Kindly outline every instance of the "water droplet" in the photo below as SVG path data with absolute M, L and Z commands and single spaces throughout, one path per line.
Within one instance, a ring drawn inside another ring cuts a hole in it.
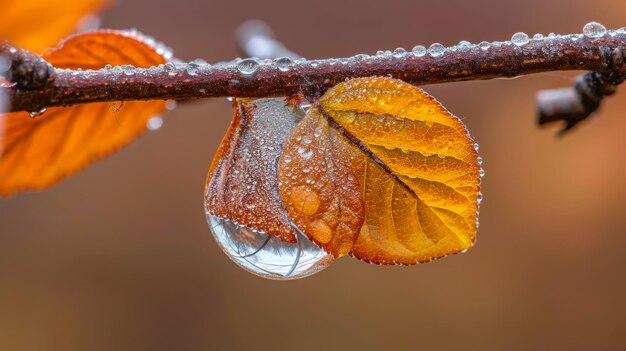
M 130 76 L 134 74 L 135 72 L 135 67 L 131 65 L 125 65 L 121 67 L 122 71 L 125 75 Z
M 248 209 L 252 209 L 256 208 L 257 205 L 253 194 L 249 194 L 243 197 L 242 204 Z
M 313 150 L 308 148 L 300 147 L 299 147 L 297 151 L 298 151 L 299 155 L 305 159 L 310 159 L 313 154 Z
M 586 37 L 591 38 L 600 38 L 606 35 L 607 31 L 606 27 L 603 25 L 597 22 L 591 22 L 586 24 L 583 28 L 583 33 Z
M 161 128 L 163 124 L 163 118 L 160 116 L 154 116 L 150 118 L 149 118 L 146 124 L 147 128 L 151 131 L 155 131 Z
M 412 50 L 413 55 L 414 55 L 417 57 L 422 57 L 426 55 L 427 51 L 427 49 L 422 45 L 416 45 Z
M 477 151 L 479 150 L 479 145 L 478 143 L 474 143 L 473 146 L 474 150 Z
M 471 48 L 472 45 L 471 42 L 464 40 L 462 40 L 456 45 L 458 48 L 463 50 Z
M 522 46 L 528 44 L 530 40 L 527 34 L 523 32 L 517 32 L 512 36 L 511 41 L 514 44 L 518 46 Z
M 618 29 L 615 31 L 619 34 L 626 34 L 626 27 L 623 27 Z
M 384 51 L 380 50 L 379 49 L 376 53 L 376 56 L 380 57 L 384 56 Z
M 479 48 L 484 51 L 487 51 L 491 46 L 491 44 L 490 43 L 486 41 L 481 41 L 483 42 L 479 43 Z
M 477 160 L 478 165 L 482 165 L 483 163 L 483 158 L 479 156 L 478 155 Z
M 438 43 L 434 43 L 429 47 L 428 52 L 432 57 L 441 57 L 445 52 L 445 48 L 442 44 Z
M 280 57 L 282 58 L 277 58 L 275 61 L 277 66 L 280 71 L 285 72 L 289 71 L 290 67 L 291 63 L 292 65 L 292 60 L 288 57 Z
M 167 63 L 163 65 L 163 70 L 167 72 L 173 72 L 177 69 L 176 68 L 175 64 L 171 62 L 167 62 Z
M 483 168 L 480 168 L 479 171 L 479 175 L 481 178 L 485 176 L 485 172 Z
M 533 38 L 535 40 L 542 40 L 544 38 L 543 34 L 539 33 L 538 33 L 534 35 Z
M 318 247 L 298 231 L 296 235 L 297 243 L 286 243 L 277 238 L 244 226 L 239 225 L 231 221 L 215 217 L 207 212 L 207 219 L 212 232 L 219 245 L 229 258 L 242 268 L 258 276 L 271 279 L 293 279 L 302 278 L 318 272 L 329 266 L 334 261 L 333 257 Z
M 396 48 L 393 52 L 393 56 L 397 58 L 401 58 L 406 54 L 406 50 L 402 48 Z
M 242 60 L 238 62 L 236 66 L 239 72 L 247 76 L 251 76 L 257 73 L 259 69 L 260 65 L 258 61 L 254 58 L 248 58 Z
M 555 38 L 556 36 L 556 34 L 552 32 L 548 34 L 548 37 L 551 38 Z
M 104 69 L 111 69 L 112 67 L 112 65 L 108 64 L 107 63 L 104 67 Z
M 40 109 L 35 111 L 31 111 L 29 112 L 30 118 L 34 118 L 42 115 L 46 112 L 46 108 L 44 107 L 43 107 Z
M 482 192 L 479 192 L 477 196 L 477 203 L 480 205 L 483 200 L 483 196 Z M 483 174 L 484 176 L 484 171 Z

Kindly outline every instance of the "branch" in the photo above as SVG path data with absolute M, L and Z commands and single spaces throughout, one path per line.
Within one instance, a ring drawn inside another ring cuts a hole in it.
M 53 71 L 53 67 L 39 56 L 26 50 L 14 46 L 5 40 L 0 43 L 0 77 L 4 77 L 11 82 L 15 83 L 16 88 L 23 90 L 31 90 L 43 88 L 50 82 Z
M 604 97 L 613 95 L 616 91 L 619 84 L 623 83 L 626 78 L 626 74 L 614 71 L 604 72 L 599 72 L 591 71 L 577 77 L 576 82 L 573 88 L 564 88 L 540 91 L 537 96 L 538 125 L 543 125 L 554 122 L 560 121 L 564 121 L 565 125 L 557 135 L 563 135 L 581 122 L 588 118 L 599 109 Z
M 93 102 L 168 99 L 181 100 L 196 98 L 233 96 L 242 97 L 284 96 L 300 93 L 310 98 L 320 97 L 325 90 L 349 78 L 371 76 L 390 76 L 417 85 L 508 77 L 551 71 L 584 70 L 621 74 L 625 73 L 626 31 L 610 31 L 599 37 L 577 34 L 536 38 L 528 40 L 526 36 L 517 36 L 514 41 L 471 44 L 464 42 L 449 48 L 434 43 L 428 50 L 420 46 L 409 52 L 399 49 L 378 53 L 374 56 L 360 55 L 349 58 L 313 60 L 281 58 L 274 60 L 245 59 L 233 63 L 212 65 L 195 63 L 167 64 L 149 68 L 115 67 L 94 71 L 54 70 L 51 81 L 42 89 L 29 90 L 14 86 L 0 88 L 9 94 L 11 111 L 36 111 L 42 107 L 63 106 Z

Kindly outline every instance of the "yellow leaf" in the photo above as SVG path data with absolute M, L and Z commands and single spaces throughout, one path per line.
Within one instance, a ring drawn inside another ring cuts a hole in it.
M 328 91 L 311 109 L 287 143 L 279 167 L 280 191 L 285 207 L 297 226 L 312 240 L 337 256 L 347 253 L 367 262 L 383 264 L 410 264 L 425 262 L 467 249 L 475 240 L 480 182 L 477 151 L 463 124 L 430 96 L 419 89 L 400 81 L 388 78 L 361 78 L 342 83 Z M 303 175 L 305 167 L 313 176 L 306 178 L 292 176 Z M 307 140 L 315 140 L 315 147 L 311 147 Z M 363 218 L 359 226 L 360 212 Z

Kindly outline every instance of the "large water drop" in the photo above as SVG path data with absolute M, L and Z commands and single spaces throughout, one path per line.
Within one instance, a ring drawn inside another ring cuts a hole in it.
M 606 35 L 607 31 L 606 27 L 603 25 L 597 22 L 591 22 L 586 24 L 583 28 L 583 33 L 586 37 L 593 38 L 600 38 Z
M 266 278 L 284 280 L 302 278 L 321 271 L 333 262 L 334 258 L 318 247 L 296 229 L 298 243 L 290 243 L 284 242 L 277 238 L 251 229 L 247 227 L 238 225 L 231 221 L 213 216 L 207 213 L 207 218 L 212 232 L 221 249 L 239 266 L 256 275 Z

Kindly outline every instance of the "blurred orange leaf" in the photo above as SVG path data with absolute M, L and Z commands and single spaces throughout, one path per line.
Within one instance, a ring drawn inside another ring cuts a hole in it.
M 50 47 L 77 29 L 77 23 L 87 14 L 98 12 L 109 1 L 101 0 L 78 0 L 74 1 L 60 0 L 0 0 L 0 39 L 6 39 L 23 48 L 36 52 L 41 52 L 45 49 Z
M 430 96 L 419 89 L 401 81 L 388 78 L 361 78 L 342 83 L 331 89 L 313 106 L 285 145 L 279 168 L 280 192 L 286 209 L 297 226 L 312 240 L 335 256 L 349 254 L 368 262 L 383 264 L 411 264 L 425 262 L 467 249 L 475 240 L 480 180 L 476 149 L 463 124 Z
M 44 114 L 36 118 L 30 118 L 27 112 L 10 113 L 0 117 L 4 119 L 4 126 L 0 130 L 0 196 L 12 194 L 17 191 L 43 189 L 79 171 L 93 161 L 109 155 L 132 141 L 146 130 L 146 124 L 151 117 L 160 115 L 165 109 L 165 101 L 151 101 L 149 102 L 99 103 L 82 105 L 66 108 L 51 108 Z M 166 59 L 156 51 L 155 47 L 138 34 L 119 31 L 96 31 L 69 37 L 55 48 L 44 53 L 43 57 L 55 67 L 64 68 L 100 69 L 106 65 L 133 65 L 139 67 L 148 67 L 165 63 Z

